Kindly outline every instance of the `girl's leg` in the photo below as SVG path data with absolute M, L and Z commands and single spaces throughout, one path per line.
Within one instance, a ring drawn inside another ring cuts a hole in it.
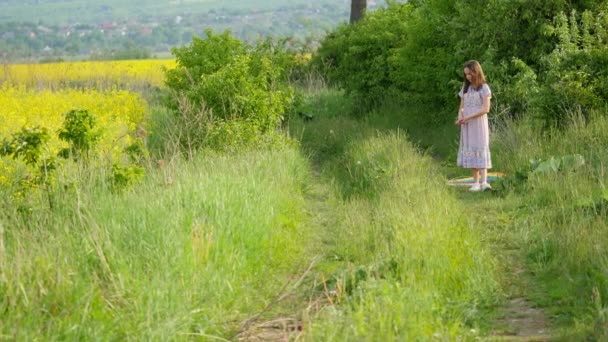
M 485 191 L 486 190 L 491 189 L 491 187 L 487 181 L 487 169 L 481 169 L 481 183 L 482 181 L 481 187 L 481 191 Z
M 479 182 L 479 169 L 472 168 L 473 178 L 473 183 L 469 190 L 470 191 L 474 192 L 481 191 L 481 186 Z
M 475 168 L 473 168 L 472 171 L 473 183 L 479 183 L 480 170 Z

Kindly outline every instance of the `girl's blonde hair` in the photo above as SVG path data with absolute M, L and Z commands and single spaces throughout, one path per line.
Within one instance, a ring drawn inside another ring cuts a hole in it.
M 479 62 L 475 60 L 469 60 L 464 64 L 464 68 L 466 68 L 470 70 L 472 74 L 472 82 L 469 81 L 464 74 L 464 86 L 463 84 L 464 93 L 466 93 L 471 85 L 477 90 L 486 82 L 484 73 L 481 66 Z

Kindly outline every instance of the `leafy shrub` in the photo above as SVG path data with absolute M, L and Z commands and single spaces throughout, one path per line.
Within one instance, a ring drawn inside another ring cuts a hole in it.
M 499 111 L 505 113 L 508 118 L 517 119 L 521 117 L 526 113 L 534 108 L 535 101 L 538 97 L 539 91 L 539 82 L 537 74 L 534 70 L 521 59 L 515 57 L 511 60 L 501 62 L 494 70 L 493 76 L 495 81 L 492 82 L 492 90 L 495 95 L 492 101 Z
M 124 152 L 129 158 L 131 162 L 139 164 L 143 164 L 145 161 L 149 160 L 150 154 L 148 150 L 145 145 L 145 142 L 140 138 L 136 138 L 131 144 L 124 148 Z
M 54 171 L 56 168 L 56 163 L 54 159 L 44 155 L 50 136 L 47 129 L 43 127 L 36 127 L 32 128 L 24 127 L 21 130 L 13 134 L 10 140 L 3 140 L 0 150 L 0 156 L 9 156 L 16 160 L 22 160 L 28 167 L 23 170 L 23 174 L 12 182 L 12 187 L 3 190 L 8 190 L 10 200 L 20 204 L 16 206 L 22 209 L 20 213 L 29 214 L 31 211 L 31 206 L 27 204 L 24 200 L 30 192 L 39 190 L 41 184 L 47 192 L 47 196 L 51 209 L 53 205 L 53 201 L 50 193 L 48 190 L 50 186 L 54 181 Z
M 114 191 L 120 191 L 125 189 L 141 181 L 145 173 L 143 168 L 135 165 L 126 165 L 114 164 L 112 167 L 111 179 L 110 179 L 113 192 Z
M 0 155 L 6 156 L 10 156 L 15 159 L 22 158 L 27 165 L 36 166 L 42 155 L 44 146 L 50 138 L 50 136 L 47 129 L 43 127 L 37 127 L 31 128 L 27 127 L 23 127 L 20 131 L 13 134 L 11 140 L 4 140 L 0 149 Z
M 231 138 L 227 136 L 227 141 L 222 141 L 222 130 L 226 127 L 230 127 L 230 133 L 239 136 L 244 143 L 254 143 L 260 140 L 254 138 L 259 135 L 272 134 L 274 130 L 281 122 L 285 113 L 293 100 L 293 91 L 286 83 L 285 67 L 289 62 L 283 54 L 275 51 L 270 43 L 262 44 L 255 48 L 246 45 L 233 37 L 228 31 L 220 35 L 214 34 L 208 29 L 206 39 L 195 38 L 190 46 L 173 50 L 178 62 L 178 68 L 167 71 L 166 83 L 175 95 L 167 100 L 167 104 L 177 112 L 187 102 L 189 108 L 203 108 L 205 115 L 196 127 L 205 131 L 197 135 L 204 137 L 214 136 L 215 147 L 221 148 L 224 143 L 228 144 Z M 208 141 L 192 142 L 181 141 L 182 146 L 196 147 L 205 146 Z M 229 122 L 238 122 L 238 124 L 229 124 Z M 190 133 L 190 137 L 197 136 Z M 191 113 L 201 112 L 196 110 Z
M 204 75 L 212 74 L 229 64 L 234 56 L 238 56 L 246 53 L 246 47 L 242 42 L 235 38 L 227 31 L 220 35 L 214 34 L 211 30 L 206 30 L 206 39 L 194 37 L 192 43 L 188 46 L 180 48 L 174 48 L 171 52 L 175 55 L 178 66 L 174 69 L 167 70 L 165 83 L 171 89 L 177 92 L 181 92 L 188 95 L 194 100 L 201 101 L 202 99 L 188 92 L 191 86 L 199 83 L 200 78 Z M 177 102 L 169 100 L 168 104 L 172 104 L 174 109 L 176 109 Z
M 62 149 L 59 153 L 64 158 L 72 157 L 78 159 L 86 157 L 89 151 L 93 149 L 101 136 L 101 132 L 96 127 L 96 121 L 94 116 L 86 109 L 73 109 L 65 114 L 65 118 L 63 126 L 59 131 L 59 138 L 69 143 L 69 148 Z
M 321 45 L 313 60 L 313 65 L 320 70 L 328 79 L 342 88 L 356 100 L 361 103 L 367 105 L 379 102 L 386 95 L 386 91 L 393 83 L 391 79 L 392 67 L 390 61 L 394 54 L 394 49 L 399 46 L 406 35 L 406 22 L 412 7 L 404 4 L 397 4 L 385 9 L 381 9 L 371 13 L 363 20 L 354 25 L 342 25 L 334 32 L 328 35 Z
M 555 17 L 553 26 L 548 27 L 548 34 L 558 37 L 559 41 L 554 51 L 543 59 L 543 66 L 547 72 L 537 100 L 538 111 L 545 123 L 563 125 L 572 110 L 578 110 L 585 115 L 595 109 L 602 109 L 608 102 L 608 37 L 608 13 L 602 11 L 595 13 L 586 10 L 580 16 L 573 10 L 568 18 L 565 13 L 561 13 Z

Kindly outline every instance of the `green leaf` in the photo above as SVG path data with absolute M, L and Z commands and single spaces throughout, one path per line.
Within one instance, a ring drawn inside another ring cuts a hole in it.
M 573 154 L 575 155 L 568 155 L 564 156 L 561 158 L 561 162 L 560 169 L 564 171 L 569 170 L 575 170 L 585 165 L 585 159 L 582 155 L 578 154 Z
M 557 172 L 559 169 L 561 160 L 553 157 L 551 157 L 551 158 L 545 161 L 540 163 L 533 172 L 536 173 L 540 173 Z

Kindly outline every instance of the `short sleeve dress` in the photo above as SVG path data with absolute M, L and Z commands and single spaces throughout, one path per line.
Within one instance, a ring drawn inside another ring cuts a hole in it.
M 489 145 L 489 127 L 487 113 L 460 126 L 461 130 L 459 150 L 457 160 L 457 165 L 464 168 L 489 169 L 492 167 Z M 460 90 L 459 95 L 463 100 L 463 114 L 464 118 L 473 115 L 481 110 L 483 103 L 483 98 L 487 96 L 491 96 L 491 91 L 488 85 L 484 83 L 479 89 L 475 89 L 473 86 L 469 86 L 468 92 L 464 93 L 464 88 Z

